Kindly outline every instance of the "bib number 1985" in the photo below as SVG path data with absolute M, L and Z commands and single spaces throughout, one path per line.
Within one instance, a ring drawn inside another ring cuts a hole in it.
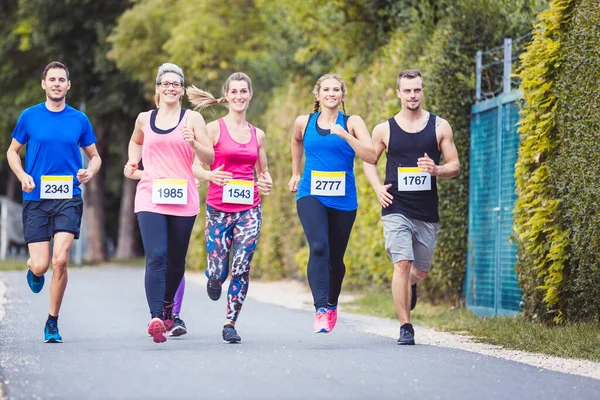
M 152 186 L 152 204 L 187 204 L 187 180 L 183 179 L 154 179 Z

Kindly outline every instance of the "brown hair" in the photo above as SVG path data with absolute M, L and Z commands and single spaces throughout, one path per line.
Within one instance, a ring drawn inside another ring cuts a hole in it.
M 402 78 L 409 79 L 422 78 L 420 71 L 416 70 L 405 70 L 400 72 L 397 78 L 397 87 L 399 90 L 400 86 L 400 82 Z
M 58 61 L 52 61 L 45 67 L 43 72 L 42 79 L 46 80 L 45 79 L 47 74 L 50 69 L 62 69 L 66 72 L 67 80 L 71 79 L 70 78 L 70 74 L 68 68 L 62 63 Z
M 252 85 L 251 80 L 248 75 L 242 72 L 235 72 L 229 76 L 222 88 L 222 92 L 223 96 L 218 99 L 213 96 L 209 91 L 203 90 L 198 88 L 193 85 L 188 87 L 186 91 L 189 101 L 194 105 L 194 109 L 198 109 L 202 110 L 215 104 L 222 104 L 228 102 L 224 96 L 228 92 L 231 81 L 242 81 L 246 82 L 250 93 L 252 93 Z
M 313 89 L 313 93 L 316 97 L 318 95 L 322 81 L 329 79 L 334 79 L 340 82 L 342 91 L 343 97 L 345 97 L 347 93 L 346 85 L 345 84 L 339 75 L 335 74 L 325 74 L 318 79 Z M 315 98 L 313 110 L 314 113 L 319 112 L 320 102 Z M 343 114 L 347 114 L 344 101 L 342 101 Z

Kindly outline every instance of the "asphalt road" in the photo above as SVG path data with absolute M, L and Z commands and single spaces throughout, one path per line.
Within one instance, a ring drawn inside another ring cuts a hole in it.
M 63 344 L 43 344 L 43 329 L 48 310 L 48 280 L 40 295 L 30 292 L 23 272 L 0 273 L 0 278 L 7 287 L 6 315 L 0 324 L 0 380 L 5 398 L 16 399 L 357 399 L 596 399 L 600 390 L 600 381 L 588 378 L 548 371 L 522 364 L 460 350 L 421 345 L 399 347 L 394 339 L 362 332 L 360 325 L 341 316 L 335 330 L 329 335 L 311 333 L 313 314 L 247 299 L 237 325 L 242 344 L 226 344 L 222 342 L 221 333 L 225 310 L 224 296 L 218 303 L 209 300 L 204 288 L 189 281 L 181 315 L 187 324 L 189 334 L 157 345 L 146 335 L 146 327 L 149 320 L 141 268 L 73 268 L 59 321 Z

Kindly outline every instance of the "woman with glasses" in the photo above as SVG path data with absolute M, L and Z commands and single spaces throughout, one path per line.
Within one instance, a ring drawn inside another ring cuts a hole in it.
M 214 158 L 214 151 L 208 138 L 204 119 L 198 112 L 183 109 L 181 105 L 184 89 L 184 74 L 176 64 L 166 63 L 159 67 L 156 79 L 156 90 L 155 95 L 156 109 L 139 114 L 129 143 L 127 163 L 124 168 L 124 176 L 133 178 L 141 159 L 144 165 L 144 171 L 136 188 L 135 207 L 146 257 L 145 289 L 151 317 L 147 332 L 156 343 L 166 342 L 166 334 L 173 326 L 173 301 L 185 271 L 185 259 L 194 222 L 199 210 L 199 198 L 194 175 L 194 159 L 211 164 Z

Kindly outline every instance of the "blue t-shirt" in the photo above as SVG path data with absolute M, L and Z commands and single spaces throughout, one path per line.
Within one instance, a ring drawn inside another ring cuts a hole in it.
M 306 159 L 303 172 L 298 187 L 297 200 L 307 196 L 311 196 L 311 171 L 336 172 L 345 172 L 345 196 L 315 196 L 324 206 L 343 211 L 351 211 L 357 209 L 358 205 L 354 173 L 354 166 L 355 152 L 347 142 L 338 136 L 330 133 L 330 131 L 318 127 L 317 122 L 320 112 L 310 115 L 303 139 Z M 347 117 L 339 111 L 336 123 L 347 130 Z
M 23 192 L 23 201 L 40 201 L 40 183 L 42 175 L 73 175 L 73 195 L 81 194 L 80 184 L 77 178 L 77 171 L 82 168 L 82 159 L 79 148 L 90 146 L 96 142 L 96 138 L 88 116 L 68 105 L 61 112 L 53 112 L 47 109 L 44 102 L 23 111 L 11 136 L 21 144 L 26 145 L 25 162 L 24 171 L 33 178 L 35 185 L 34 189 L 31 193 Z

